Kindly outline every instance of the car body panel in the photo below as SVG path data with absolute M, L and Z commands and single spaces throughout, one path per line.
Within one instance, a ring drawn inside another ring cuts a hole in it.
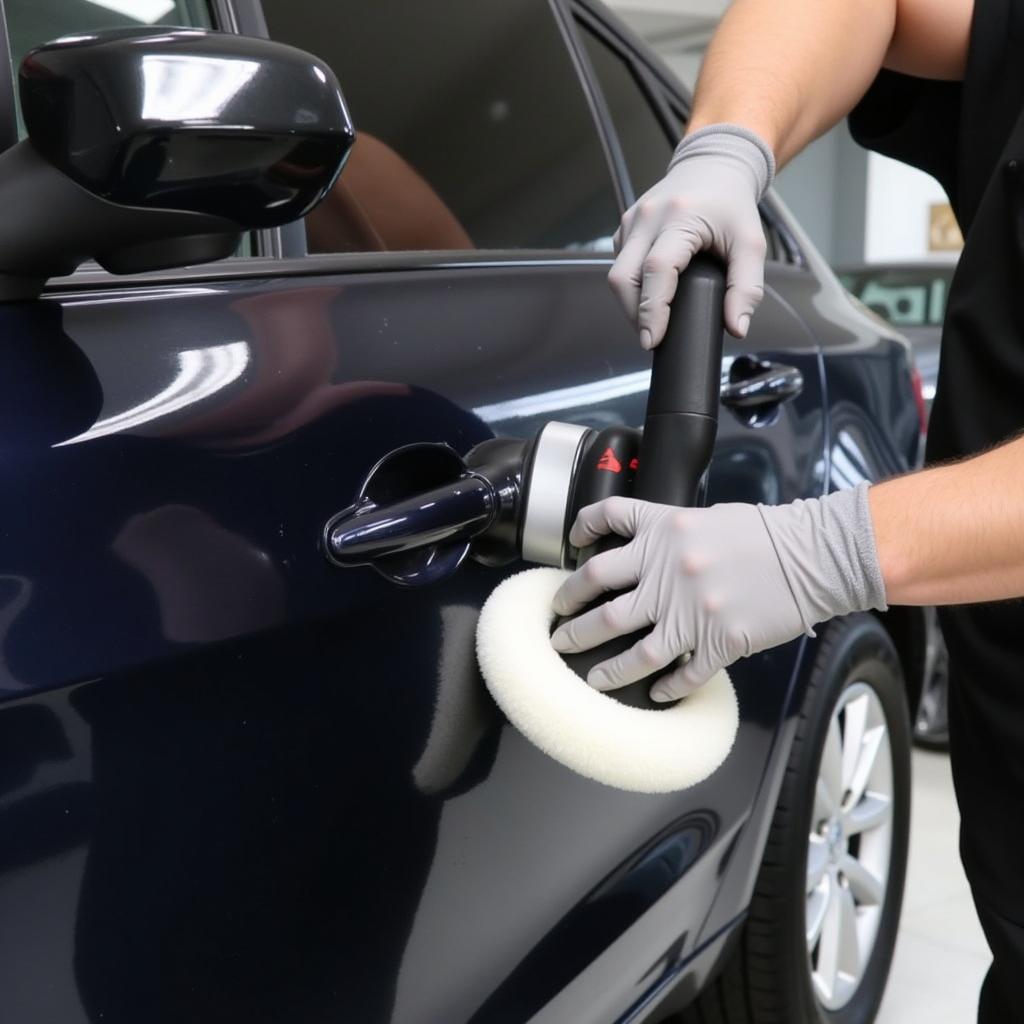
M 837 274 L 844 285 L 862 302 L 889 322 L 907 338 L 912 347 L 915 366 L 921 377 L 923 395 L 929 414 L 935 393 L 939 369 L 942 330 L 948 293 L 957 264 L 947 260 L 915 263 L 869 264 L 839 268 Z
M 4 679 L 0 730 L 10 736 L 22 720 L 43 723 L 52 753 L 24 744 L 3 802 L 19 826 L 0 890 L 9 1005 L 39 1006 L 40 992 L 23 956 L 41 948 L 70 948 L 64 992 L 78 990 L 86 1013 L 104 1005 L 142 1013 L 158 992 L 165 1011 L 230 1012 L 267 1020 L 298 1000 L 365 1019 L 490 1019 L 538 1009 L 675 885 L 679 959 L 691 951 L 714 887 L 677 885 L 690 869 L 719 859 L 745 820 L 772 744 L 799 645 L 760 655 L 733 670 L 744 712 L 740 741 L 720 775 L 685 794 L 639 798 L 588 782 L 544 757 L 507 726 L 481 692 L 472 646 L 476 611 L 502 574 L 468 563 L 451 582 L 416 592 L 394 587 L 368 568 L 339 572 L 317 550 L 321 524 L 354 496 L 367 469 L 388 450 L 413 441 L 445 441 L 463 452 L 495 430 L 524 437 L 553 416 L 591 424 L 642 422 L 645 389 L 587 404 L 587 384 L 634 376 L 648 364 L 605 288 L 606 260 L 565 265 L 469 268 L 86 291 L 0 311 L 10 339 L 0 364 L 14 398 L 6 422 Z M 757 466 L 759 475 L 722 472 L 721 497 L 777 497 L 820 489 L 823 434 L 817 351 L 783 305 L 774 301 L 744 350 L 785 332 L 808 375 L 808 388 L 773 427 L 752 431 L 724 412 L 719 459 Z M 665 950 L 653 947 L 622 985 L 626 1005 Z M 51 914 L 29 912 L 48 891 Z M 328 991 L 332 971 L 351 987 Z M 437 957 L 459 967 L 439 975 Z
M 545 1020 L 637 1018 L 706 975 L 749 900 L 814 642 L 801 639 L 733 666 L 742 719 L 735 749 L 715 776 L 687 792 L 653 797 L 618 792 L 572 774 L 519 737 L 486 695 L 475 664 L 474 632 L 477 610 L 504 573 L 468 561 L 450 581 L 420 590 L 395 587 L 369 568 L 335 570 L 318 549 L 323 522 L 353 499 L 371 465 L 399 445 L 440 440 L 463 452 L 494 433 L 528 437 L 550 418 L 598 426 L 642 423 L 648 362 L 605 284 L 609 259 L 530 254 L 451 253 L 238 261 L 121 283 L 93 271 L 60 282 L 38 303 L 0 306 L 3 470 L 0 582 L 0 806 L 0 984 L 5 1012 L 16 1021 L 218 1020 L 499 1021 Z M 747 351 L 799 367 L 806 385 L 769 426 L 750 428 L 723 408 L 708 499 L 778 502 L 819 494 L 835 482 L 829 418 L 855 439 L 869 477 L 905 467 L 905 348 L 836 300 L 826 274 L 772 263 L 766 298 L 744 343 L 727 338 L 726 362 Z

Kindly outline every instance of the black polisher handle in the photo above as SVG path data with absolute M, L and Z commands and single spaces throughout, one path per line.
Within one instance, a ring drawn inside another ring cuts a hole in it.
M 682 507 L 695 505 L 701 480 L 710 462 L 717 430 L 723 333 L 724 272 L 712 257 L 698 255 L 680 277 L 665 338 L 655 350 L 644 430 L 640 447 L 634 497 Z M 627 649 L 643 637 L 643 632 L 623 637 L 586 652 L 564 658 L 583 679 L 594 666 Z M 654 676 L 608 693 L 612 698 L 630 706 L 661 710 L 673 705 L 650 701 L 649 692 Z M 578 566 L 598 553 L 628 542 L 612 534 L 579 553 Z
M 654 351 L 653 368 L 634 496 L 646 500 L 683 507 L 696 505 L 698 487 L 712 456 L 718 421 L 723 332 L 724 273 L 716 260 L 703 254 L 696 256 L 680 279 L 665 338 Z

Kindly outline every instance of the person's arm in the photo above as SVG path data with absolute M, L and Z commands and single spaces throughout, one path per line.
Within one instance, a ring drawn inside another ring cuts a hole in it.
M 684 696 L 739 658 L 787 642 L 833 616 L 897 605 L 933 605 L 980 602 L 1024 596 L 1024 436 L 974 458 L 887 481 L 781 506 L 726 504 L 704 509 L 680 509 L 618 497 L 582 509 L 570 534 L 571 543 L 581 548 L 612 532 L 631 539 L 627 545 L 595 556 L 568 578 L 554 599 L 554 611 L 570 618 L 552 637 L 553 647 L 566 654 L 588 649 L 651 626 L 650 634 L 627 651 L 593 668 L 587 680 L 599 690 L 616 689 L 670 666 L 681 654 L 693 657 L 656 684 L 651 696 L 662 701 Z M 607 591 L 624 591 L 618 597 L 589 611 L 577 614 Z
M 869 499 L 879 562 L 889 604 L 934 605 L 979 602 L 1024 596 L 1024 438 L 1019 438 L 974 458 L 887 481 L 869 489 Z
M 699 79 L 688 134 L 714 123 L 737 123 L 759 134 L 771 146 L 779 167 L 846 115 L 863 95 L 882 66 L 924 77 L 958 79 L 964 74 L 974 0 L 736 0 L 728 9 L 707 51 Z
M 751 129 L 769 144 L 780 167 L 812 140 L 833 125 L 853 107 L 879 71 L 893 41 L 898 0 L 736 0 L 726 12 L 706 54 L 695 93 L 694 106 L 686 134 L 716 123 L 735 123 Z
M 741 338 L 762 296 L 765 243 L 756 206 L 779 166 L 853 109 L 882 66 L 927 77 L 960 79 L 966 63 L 974 0 L 734 0 L 711 42 L 700 76 L 687 134 L 674 155 L 667 174 L 625 213 L 615 241 L 617 258 L 608 279 L 647 348 L 658 344 L 663 337 L 678 277 L 696 251 L 709 248 L 727 264 L 726 327 Z
M 567 653 L 588 649 L 651 626 L 650 634 L 627 651 L 592 669 L 587 681 L 600 690 L 619 688 L 669 666 L 683 654 L 693 657 L 656 684 L 651 696 L 662 701 L 684 696 L 737 659 L 786 642 L 837 615 L 901 605 L 959 604 L 1024 597 L 1024 436 L 974 458 L 887 481 L 781 506 L 720 505 L 705 509 L 681 509 L 628 499 L 609 499 L 581 510 L 570 534 L 571 543 L 581 548 L 612 532 L 630 538 L 628 545 L 597 555 L 568 578 L 554 599 L 554 611 L 571 618 L 552 636 L 553 647 Z M 607 591 L 624 591 L 610 602 L 577 614 Z

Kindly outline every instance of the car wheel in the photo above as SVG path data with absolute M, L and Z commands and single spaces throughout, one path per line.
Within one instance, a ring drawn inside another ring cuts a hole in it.
M 911 731 L 898 655 L 884 627 L 870 615 L 854 615 L 830 624 L 818 648 L 747 919 L 738 943 L 718 977 L 682 1016 L 686 1024 L 866 1024 L 875 1018 L 890 968 L 902 900 L 908 848 Z

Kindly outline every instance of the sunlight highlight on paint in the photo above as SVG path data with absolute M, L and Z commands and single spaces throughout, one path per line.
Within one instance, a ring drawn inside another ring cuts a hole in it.
M 183 351 L 178 354 L 179 368 L 174 380 L 164 389 L 144 402 L 107 418 L 98 420 L 89 430 L 53 446 L 58 447 L 79 443 L 115 433 L 123 432 L 160 418 L 200 401 L 223 389 L 240 377 L 250 361 L 249 348 L 245 342 L 235 342 L 209 348 Z

